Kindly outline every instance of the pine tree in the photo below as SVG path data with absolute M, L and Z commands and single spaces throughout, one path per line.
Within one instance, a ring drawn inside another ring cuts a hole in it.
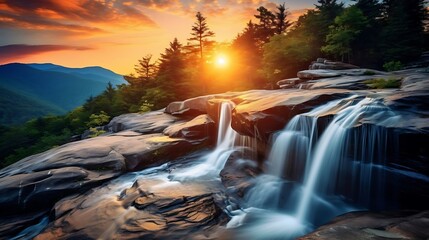
M 425 1 L 423 0 L 409 0 L 405 1 L 401 0 L 383 0 L 383 12 L 384 20 L 383 18 L 384 27 L 381 35 L 383 40 L 384 40 L 381 47 L 384 57 L 384 61 L 386 62 L 394 60 L 405 61 L 403 62 L 415 60 L 418 56 L 419 57 L 423 48 L 424 30 L 424 21 L 427 13 L 424 5 Z
M 378 44 L 380 39 L 380 30 L 382 26 L 379 21 L 381 17 L 381 5 L 378 0 L 353 0 L 356 2 L 354 6 L 361 10 L 363 14 L 366 18 L 368 22 L 368 24 L 356 38 L 352 44 L 353 54 L 354 58 L 353 64 L 360 65 L 358 66 L 373 68 L 377 68 L 382 62 L 380 58 L 379 48 Z
M 262 6 L 257 9 L 258 13 L 259 14 L 253 16 L 259 20 L 259 22 L 256 26 L 256 28 L 257 38 L 261 45 L 264 43 L 268 42 L 271 37 L 276 33 L 276 17 L 272 12 L 265 8 L 265 7 Z
M 347 61 L 350 62 L 350 56 L 352 52 L 352 43 L 367 25 L 367 20 L 360 9 L 355 6 L 351 6 L 343 11 L 343 13 L 335 18 L 334 25 L 330 26 L 330 31 L 326 38 L 327 44 L 322 47 L 322 51 L 332 55 L 341 57 L 341 61 L 345 61 L 344 57 L 347 57 Z
M 143 59 L 138 60 L 138 64 L 134 68 L 139 78 L 146 80 L 146 81 L 154 77 L 156 73 L 156 63 L 151 62 L 152 56 L 153 55 L 149 54 L 144 57 L 141 58 Z
M 277 11 L 275 15 L 276 17 L 276 33 L 279 34 L 286 32 L 287 28 L 288 28 L 293 24 L 288 21 L 287 19 L 288 13 L 286 10 L 285 4 L 279 4 L 277 7 Z
M 209 38 L 214 37 L 215 33 L 211 31 L 210 30 L 207 24 L 206 19 L 199 11 L 196 15 L 196 21 L 192 27 L 192 31 L 191 33 L 192 37 L 187 40 L 192 41 L 193 41 L 197 42 L 196 46 L 198 47 L 200 55 L 200 58 L 203 59 L 203 53 L 206 47 L 208 47 L 212 45 L 214 41 L 209 40 Z
M 161 54 L 158 75 L 158 87 L 160 87 L 168 93 L 174 96 L 175 100 L 180 99 L 185 99 L 189 94 L 190 90 L 189 83 L 189 79 L 187 79 L 185 70 L 186 66 L 186 57 L 183 51 L 183 46 L 176 38 L 170 43 L 169 48 L 166 48 L 164 53 Z

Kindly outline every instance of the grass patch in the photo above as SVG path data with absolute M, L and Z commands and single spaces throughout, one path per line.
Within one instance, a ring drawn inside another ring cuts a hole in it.
M 398 78 L 392 77 L 387 79 L 381 78 L 377 78 L 368 80 L 364 82 L 369 88 L 374 89 L 396 88 L 398 88 L 401 86 L 401 82 L 402 78 Z

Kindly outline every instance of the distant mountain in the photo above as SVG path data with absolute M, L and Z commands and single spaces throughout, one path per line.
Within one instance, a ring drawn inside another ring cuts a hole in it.
M 0 124 L 9 125 L 19 124 L 27 121 L 30 119 L 41 116 L 52 115 L 58 115 L 66 113 L 66 111 L 50 103 L 22 93 L 0 87 Z
M 109 81 L 114 85 L 126 83 L 121 76 L 109 70 L 99 67 L 75 68 L 69 68 L 52 64 L 29 64 L 11 63 L 13 64 L 0 65 L 0 124 L 8 125 L 22 123 L 32 118 L 46 115 L 47 114 L 63 114 L 81 105 L 91 96 L 96 96 L 103 92 Z
M 128 83 L 124 79 L 122 75 L 117 74 L 110 70 L 101 67 L 95 66 L 86 67 L 82 68 L 70 68 L 57 65 L 49 63 L 42 64 L 28 64 L 28 66 L 41 70 L 46 71 L 52 71 L 65 73 L 74 75 L 83 78 L 106 83 L 111 82 L 114 86 Z

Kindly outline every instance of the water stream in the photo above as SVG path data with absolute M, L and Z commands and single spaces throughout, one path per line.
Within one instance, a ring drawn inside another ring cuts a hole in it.
M 381 190 L 373 188 L 378 184 L 382 185 L 383 177 L 379 170 L 384 160 L 386 145 L 386 133 L 384 129 L 364 124 L 365 120 L 382 114 L 386 119 L 395 118 L 395 114 L 376 99 L 353 97 L 330 102 L 311 111 L 294 117 L 281 132 L 274 135 L 271 149 L 266 162 L 266 173 L 256 178 L 254 186 L 244 196 L 243 208 L 236 210 L 226 209 L 233 217 L 227 225 L 237 239 L 292 239 L 311 231 L 315 227 L 338 215 L 358 208 L 370 205 L 375 192 Z M 231 112 L 234 107 L 232 102 L 224 101 L 220 106 L 216 148 L 196 160 L 185 165 L 170 168 L 169 164 L 135 173 L 130 173 L 112 181 L 93 201 L 114 201 L 123 189 L 128 188 L 137 180 L 143 178 L 157 183 L 148 190 L 158 191 L 164 188 L 201 180 L 219 182 L 219 175 L 231 153 L 248 147 L 255 148 L 256 144 L 253 139 L 239 135 L 231 126 Z M 44 217 L 39 224 L 23 231 L 21 235 L 34 236 L 44 229 L 48 221 Z M 113 223 L 106 236 L 111 236 L 117 229 L 119 223 Z M 130 209 L 124 209 L 123 216 L 129 214 Z M 352 198 L 355 202 L 346 201 Z M 355 128 L 360 125 L 359 131 Z
M 190 181 L 196 179 L 202 179 L 211 180 L 219 177 L 219 174 L 222 170 L 230 154 L 236 150 L 234 147 L 236 142 L 240 139 L 238 134 L 231 126 L 231 112 L 235 105 L 229 101 L 225 101 L 220 104 L 220 107 L 218 124 L 217 143 L 215 149 L 204 157 L 199 163 L 191 167 L 174 171 L 171 176 L 171 179 L 182 181 Z
M 385 129 L 372 125 L 366 126 L 365 121 L 381 115 L 387 121 L 398 117 L 377 99 L 366 98 L 362 99 L 356 96 L 331 102 L 319 107 L 308 113 L 298 115 L 291 119 L 283 131 L 279 132 L 274 139 L 267 163 L 267 174 L 258 177 L 255 186 L 249 190 L 245 197 L 244 209 L 232 212 L 233 218 L 228 224 L 228 228 L 237 228 L 237 239 L 293 239 L 340 214 L 361 208 L 368 207 L 379 198 L 370 199 L 376 195 L 381 195 L 382 187 L 374 189 L 374 186 L 383 185 L 383 171 L 376 164 L 383 163 L 386 149 L 386 133 Z M 318 129 L 318 124 L 321 117 L 330 122 L 325 129 Z M 265 225 L 275 220 L 277 225 L 284 226 L 274 230 Z

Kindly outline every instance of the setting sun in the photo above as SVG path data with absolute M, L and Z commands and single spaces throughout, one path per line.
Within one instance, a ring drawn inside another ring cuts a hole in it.
M 228 62 L 226 57 L 224 56 L 219 56 L 217 57 L 215 62 L 218 67 L 224 67 L 228 65 Z

